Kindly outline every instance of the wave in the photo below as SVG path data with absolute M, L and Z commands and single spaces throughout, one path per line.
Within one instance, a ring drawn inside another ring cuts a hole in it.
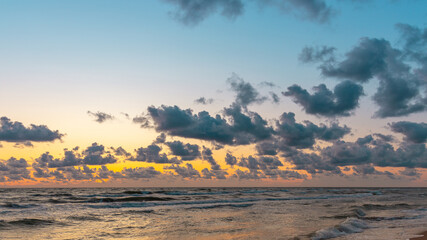
M 67 219 L 77 221 L 101 221 L 103 220 L 99 218 L 94 216 L 71 216 L 67 217 Z
M 4 208 L 12 208 L 16 209 L 27 208 L 35 207 L 38 205 L 32 204 L 20 204 L 8 202 L 5 203 L 1 205 L 0 206 Z
M 255 204 L 218 204 L 216 205 L 198 206 L 187 208 L 190 209 L 204 209 L 221 208 L 244 208 L 253 206 Z
M 139 194 L 145 195 L 148 194 L 152 194 L 152 192 L 148 191 L 135 191 L 129 190 L 127 191 L 123 191 L 122 194 L 134 195 Z
M 37 226 L 52 225 L 56 223 L 55 221 L 46 219 L 27 218 L 25 218 L 23 219 L 16 220 L 10 221 L 0 221 L 0 225 L 1 227 L 18 226 L 27 226 L 32 227 Z
M 396 204 L 363 204 L 361 207 L 366 210 L 382 210 L 399 209 L 412 209 L 418 207 L 418 206 L 406 204 L 407 203 L 398 203 Z
M 335 199 L 337 198 L 358 197 L 371 196 L 371 194 L 345 194 L 343 195 L 325 195 L 309 197 L 300 197 L 278 198 L 246 198 L 224 199 L 200 200 L 184 201 L 180 201 L 177 199 L 169 198 L 147 197 L 132 197 L 115 199 L 109 198 L 96 198 L 84 202 L 91 203 L 112 203 L 114 204 L 92 205 L 88 205 L 88 207 L 93 208 L 119 208 L 142 207 L 169 206 L 178 205 L 191 205 L 214 204 L 219 204 L 248 203 L 264 201 L 287 201 L 310 200 Z
M 134 197 L 114 198 L 94 198 L 84 201 L 85 202 L 99 203 L 108 202 L 137 202 L 156 201 L 167 201 L 176 200 L 172 198 L 158 197 L 154 197 L 150 196 L 148 197 Z
M 355 218 L 347 218 L 345 221 L 333 227 L 319 230 L 314 233 L 312 237 L 312 240 L 316 240 L 329 239 L 338 237 L 343 236 L 348 234 L 364 232 L 363 231 L 368 228 L 368 225 L 362 220 Z

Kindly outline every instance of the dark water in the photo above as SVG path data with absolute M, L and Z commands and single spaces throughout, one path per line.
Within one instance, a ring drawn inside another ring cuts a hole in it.
M 0 189 L 0 239 L 331 239 L 407 239 L 416 233 L 427 229 L 427 188 L 366 189 L 346 188 L 134 188 L 61 189 Z

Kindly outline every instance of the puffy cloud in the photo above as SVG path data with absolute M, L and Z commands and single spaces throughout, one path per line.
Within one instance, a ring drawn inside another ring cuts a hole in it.
M 241 0 L 162 0 L 168 3 L 175 5 L 175 10 L 171 13 L 173 18 L 186 25 L 192 26 L 196 25 L 212 15 L 218 13 L 229 19 L 234 19 L 243 14 L 246 2 Z M 334 14 L 334 10 L 323 0 L 256 0 L 256 3 L 261 7 L 273 7 L 285 14 L 291 14 L 297 16 L 298 18 L 315 22 L 322 23 L 328 22 Z
M 242 112 L 244 109 L 238 105 L 234 104 L 228 108 L 224 108 L 224 115 L 230 118 L 231 122 L 231 130 L 235 136 L 235 142 L 237 145 L 242 144 L 248 144 L 254 142 L 256 142 L 270 138 L 274 132 L 272 128 L 268 126 L 267 122 L 256 112 L 251 112 L 246 110 L 245 114 Z
M 31 147 L 35 147 L 34 146 L 30 141 L 26 141 L 24 142 L 19 142 L 15 143 L 14 147 L 17 148 Z
M 277 127 L 277 135 L 284 145 L 297 148 L 310 148 L 315 144 L 315 140 L 319 139 L 327 141 L 336 140 L 341 138 L 350 132 L 350 130 L 347 126 L 341 127 L 335 123 L 328 127 L 322 124 L 318 126 L 314 124 L 309 121 L 304 121 L 304 124 L 296 123 L 295 118 L 295 114 L 291 112 L 287 113 L 283 113 L 280 118 L 276 123 Z
M 131 155 L 130 153 L 125 150 L 125 149 L 120 146 L 121 147 L 116 148 L 112 147 L 110 148 L 114 151 L 114 155 L 117 156 L 121 156 L 130 157 Z
M 71 150 L 64 149 L 64 157 L 61 159 L 55 158 L 47 152 L 43 154 L 38 158 L 36 158 L 34 164 L 33 162 L 33 167 L 44 168 L 51 168 L 72 167 L 82 165 L 103 165 L 107 164 L 116 163 L 117 159 L 112 155 L 109 152 L 105 151 L 105 146 L 94 143 L 83 151 L 81 153 L 77 152 L 78 148 Z
M 175 141 L 171 142 L 167 142 L 165 143 L 169 148 L 171 150 L 171 154 L 177 156 L 181 157 L 181 160 L 187 161 L 189 160 L 193 160 L 200 156 L 199 146 L 196 144 L 184 144 L 183 142 L 179 141 Z
M 241 0 L 162 0 L 175 5 L 177 9 L 172 13 L 174 18 L 183 23 L 187 25 L 195 25 L 202 21 L 209 16 L 219 11 L 225 18 L 233 19 L 243 13 L 244 5 Z
M 359 166 L 355 166 L 352 168 L 354 172 L 354 175 L 364 175 L 362 176 L 371 175 L 384 175 L 390 178 L 395 179 L 397 176 L 394 174 L 388 171 L 378 171 L 374 166 L 370 165 L 361 165 Z
M 273 141 L 265 141 L 259 142 L 256 146 L 257 154 L 262 155 L 269 155 L 273 156 L 278 154 L 279 147 L 277 141 L 275 140 L 271 140 Z
M 5 117 L 0 117 L 0 141 L 13 142 L 24 142 L 28 141 L 39 142 L 48 142 L 56 140 L 59 140 L 65 135 L 58 132 L 57 130 L 55 131 L 50 130 L 47 126 L 43 125 L 37 125 L 31 124 L 30 127 L 26 127 L 20 122 L 12 122 L 9 118 Z
M 184 178 L 199 178 L 201 177 L 199 172 L 195 169 L 193 167 L 191 164 L 187 163 L 184 168 L 178 165 L 174 164 L 170 166 L 166 167 L 165 167 L 162 169 L 169 170 L 174 170 L 175 172 L 175 173 Z
M 139 167 L 135 168 L 124 168 L 121 172 L 126 178 L 135 179 L 147 178 L 149 179 L 154 178 L 161 175 L 161 172 L 158 171 L 153 168 L 155 167 L 145 167 L 147 168 L 142 167 Z
M 234 72 L 233 74 L 227 81 L 230 85 L 231 89 L 236 93 L 236 96 L 235 103 L 243 107 L 245 107 L 253 103 L 263 103 L 267 98 L 259 95 L 259 93 L 250 83 L 246 82 L 236 74 Z
M 179 163 L 179 160 L 176 158 L 168 158 L 167 154 L 159 152 L 163 149 L 162 148 L 155 144 L 151 144 L 145 148 L 143 147 L 137 149 L 136 152 L 136 157 L 132 157 L 128 159 L 132 161 L 137 161 L 148 162 L 164 164 L 171 163 Z
M 267 127 L 267 122 L 260 117 L 257 113 L 246 111 L 246 115 L 242 111 L 242 107 L 236 105 L 224 109 L 224 115 L 229 118 L 230 123 L 224 118 L 219 115 L 214 117 L 205 111 L 200 112 L 195 116 L 190 109 L 183 110 L 176 106 L 162 106 L 158 108 L 150 107 L 148 109 L 149 116 L 153 120 L 155 128 L 158 132 L 165 132 L 172 136 L 176 136 L 204 140 L 214 141 L 221 144 L 238 145 L 247 144 L 271 137 L 272 131 L 271 127 Z
M 0 182 L 10 182 L 22 180 L 27 179 L 31 179 L 30 172 L 27 168 L 28 164 L 26 160 L 21 158 L 22 159 L 17 159 L 12 157 L 5 161 L 0 161 Z
M 319 46 L 321 47 L 304 47 L 299 56 L 299 60 L 302 62 L 306 63 L 321 62 L 332 62 L 335 60 L 334 51 L 337 49 L 333 47 L 323 46 Z
M 333 55 L 327 57 L 330 53 L 327 48 L 325 51 L 315 50 L 312 48 L 305 48 L 300 58 L 302 61 L 309 62 L 317 61 L 321 62 L 319 67 L 323 76 L 364 83 L 374 78 L 379 81 L 379 86 L 376 92 L 372 98 L 379 107 L 374 116 L 382 118 L 408 115 L 412 113 L 421 112 L 427 110 L 427 53 L 426 55 L 427 46 L 426 29 L 422 30 L 412 26 L 400 24 L 398 27 L 402 33 L 404 45 L 401 49 L 393 47 L 390 42 L 384 39 L 370 38 L 362 38 L 357 46 L 356 46 L 348 52 L 343 60 L 337 62 Z
M 99 112 L 94 112 L 88 111 L 87 114 L 95 119 L 93 120 L 99 123 L 104 123 L 105 121 L 112 120 L 115 118 L 113 115 L 98 111 Z
M 405 140 L 410 141 L 416 143 L 423 143 L 427 141 L 427 124 L 425 123 L 417 123 L 405 121 L 401 121 L 399 122 L 395 122 L 388 125 L 390 126 L 392 131 L 405 135 Z
M 226 165 L 227 164 L 231 166 L 233 166 L 237 164 L 237 158 L 230 153 L 228 151 L 225 158 Z
M 425 144 L 412 144 L 402 143 L 399 147 L 395 147 L 381 137 L 375 134 L 375 138 L 371 135 L 359 139 L 355 142 L 350 142 L 336 141 L 330 146 L 321 149 L 316 153 L 304 153 L 300 151 L 294 152 L 285 157 L 288 161 L 295 165 L 295 169 L 300 170 L 305 170 L 311 174 L 323 173 L 336 174 L 342 174 L 339 167 L 354 166 L 357 175 L 365 175 L 369 174 L 380 175 L 385 175 L 389 177 L 396 177 L 395 175 L 387 172 L 379 172 L 374 167 L 392 167 L 419 168 L 427 168 L 427 150 Z
M 316 93 L 311 94 L 306 90 L 297 85 L 295 85 L 288 87 L 288 91 L 282 93 L 283 95 L 292 97 L 295 103 L 302 105 L 306 113 L 330 117 L 341 116 L 349 116 L 354 109 L 359 105 L 359 99 L 363 94 L 363 87 L 350 81 L 344 81 L 336 85 L 333 92 L 327 88 L 323 83 L 313 88 Z
M 212 104 L 214 101 L 214 99 L 210 98 L 206 99 L 205 97 L 201 97 L 199 98 L 194 101 L 196 104 L 200 104 L 205 105 Z

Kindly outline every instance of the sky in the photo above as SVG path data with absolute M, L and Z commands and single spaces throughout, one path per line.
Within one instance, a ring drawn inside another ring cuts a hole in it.
M 115 0 L 63 1 L 0 0 L 0 173 L 0 187 L 43 187 L 118 186 L 167 187 L 207 186 L 211 187 L 236 186 L 427 186 L 427 22 L 427 7 L 422 0 L 186 0 L 119 1 Z

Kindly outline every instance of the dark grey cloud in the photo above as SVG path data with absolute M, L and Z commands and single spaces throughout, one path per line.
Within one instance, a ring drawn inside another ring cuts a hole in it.
M 229 19 L 233 19 L 242 14 L 244 9 L 244 3 L 240 0 L 162 0 L 176 6 L 175 11 L 171 13 L 174 18 L 179 21 L 187 25 L 193 26 L 201 22 L 211 15 L 220 12 L 221 15 Z
M 397 177 L 387 172 L 379 172 L 374 167 L 394 167 L 417 168 L 427 168 L 427 150 L 425 144 L 414 144 L 402 143 L 399 147 L 395 147 L 386 141 L 376 135 L 370 135 L 364 138 L 360 138 L 355 142 L 336 141 L 330 146 L 320 149 L 318 153 L 304 153 L 300 151 L 295 152 L 285 157 L 288 161 L 295 165 L 295 169 L 300 170 L 305 170 L 311 174 L 323 173 L 336 174 L 342 174 L 338 167 L 355 166 L 356 174 L 363 175 L 371 174 L 376 175 L 385 175 L 389 177 Z
M 304 63 L 310 63 L 319 62 L 328 63 L 333 62 L 335 61 L 335 57 L 334 53 L 336 49 L 337 48 L 325 46 L 319 46 L 317 47 L 304 47 L 299 56 L 299 60 Z
M 112 147 L 111 148 L 113 151 L 115 156 L 121 156 L 130 157 L 131 155 L 130 153 L 126 151 L 123 147 L 120 147 L 122 146 L 116 148 Z
M 273 156 L 278 154 L 279 147 L 277 141 L 275 140 L 271 140 L 273 141 L 263 141 L 257 144 L 256 146 L 257 154 L 260 155 L 269 155 Z
M 34 146 L 30 141 L 27 141 L 23 142 L 16 142 L 14 146 L 16 148 L 32 147 L 34 147 Z
M 416 179 L 420 178 L 421 177 L 421 173 L 415 169 L 413 168 L 405 168 L 404 170 L 400 171 L 399 170 L 399 174 L 406 176 L 412 177 Z
M 124 168 L 121 172 L 126 178 L 135 179 L 147 178 L 149 179 L 154 178 L 161 175 L 161 172 L 158 171 L 153 168 L 155 167 L 138 167 L 136 168 Z
M 86 165 L 102 165 L 107 164 L 116 163 L 117 159 L 112 155 L 106 151 L 105 152 L 105 147 L 102 145 L 98 145 L 97 143 L 93 143 L 93 144 L 83 151 L 83 156 L 82 163 Z
M 185 167 L 180 166 L 176 164 L 170 165 L 172 166 L 165 167 L 162 169 L 169 170 L 174 170 L 175 173 L 184 178 L 199 178 L 201 177 L 199 171 L 196 170 L 191 164 L 187 163 L 185 166 Z
M 171 154 L 177 156 L 178 156 L 184 161 L 193 160 L 201 156 L 201 154 L 199 150 L 199 146 L 196 144 L 188 144 L 190 143 L 184 144 L 183 142 L 179 141 L 175 141 L 171 142 L 167 142 L 165 143 L 169 148 L 171 150 Z
M 230 153 L 228 151 L 225 158 L 226 165 L 227 164 L 231 166 L 233 166 L 237 164 L 237 158 Z
M 283 95 L 292 97 L 294 102 L 303 106 L 306 113 L 330 117 L 339 116 L 349 116 L 354 109 L 359 106 L 359 98 L 364 95 L 362 86 L 349 81 L 344 81 L 336 85 L 333 92 L 327 88 L 323 83 L 313 88 L 316 93 L 311 94 L 306 90 L 297 85 L 295 85 L 288 87 L 288 91 L 282 93 Z
M 0 182 L 9 182 L 18 181 L 26 179 L 32 179 L 30 175 L 30 172 L 27 167 L 29 166 L 26 160 L 22 158 L 21 159 L 17 159 L 17 158 L 12 157 L 5 161 L 0 159 Z
M 243 114 L 243 109 L 239 105 L 235 105 L 229 108 L 225 108 L 223 112 L 225 117 L 229 118 L 229 122 L 218 114 L 214 117 L 205 111 L 200 112 L 195 116 L 190 109 L 183 110 L 176 106 L 162 106 L 158 108 L 152 107 L 147 108 L 149 115 L 152 120 L 157 131 L 166 133 L 172 136 L 176 136 L 204 140 L 214 141 L 221 144 L 238 145 L 247 144 L 271 137 L 272 129 L 267 123 L 259 114 L 245 110 Z
M 157 136 L 154 142 L 154 143 L 158 144 L 165 143 L 166 141 L 166 134 L 164 133 L 162 133 L 158 136 Z
M 240 0 L 162 0 L 168 3 L 175 5 L 175 10 L 170 13 L 176 20 L 186 25 L 192 26 L 196 25 L 212 15 L 218 13 L 227 18 L 232 20 L 243 14 L 245 5 L 247 2 Z M 328 22 L 335 12 L 324 0 L 256 0 L 255 2 L 261 7 L 272 7 L 277 9 L 284 14 L 291 14 L 301 19 L 321 23 Z
M 336 140 L 341 138 L 346 134 L 350 133 L 350 129 L 346 126 L 342 127 L 335 123 L 331 124 L 331 126 L 327 126 L 322 124 L 318 126 L 314 124 L 309 121 L 304 121 L 304 124 L 298 123 L 295 120 L 295 114 L 291 112 L 287 113 L 283 113 L 280 118 L 276 123 L 277 127 L 276 131 L 281 143 L 287 146 L 298 148 L 310 148 L 315 144 L 315 140 L 318 139 L 328 141 Z
M 88 111 L 87 114 L 95 119 L 93 120 L 99 123 L 104 123 L 105 121 L 112 120 L 115 118 L 113 115 L 98 111 L 99 112 L 94 112 Z
M 170 158 L 164 153 L 160 153 L 162 149 L 162 148 L 154 143 L 144 148 L 145 147 L 143 147 L 136 149 L 136 156 L 134 157 L 129 158 L 129 160 L 134 161 L 150 162 L 155 163 L 163 164 L 172 163 L 179 163 L 180 161 L 176 158 Z
M 243 108 L 236 104 L 234 104 L 228 108 L 224 108 L 223 114 L 230 119 L 231 125 L 230 127 L 232 132 L 235 134 L 235 144 L 247 144 L 267 139 L 271 137 L 274 131 L 262 117 L 258 113 L 249 111 Z
M 158 108 L 152 107 L 148 107 L 148 112 L 154 123 L 155 129 L 159 132 L 164 132 L 170 135 L 203 140 L 209 140 L 224 144 L 233 144 L 234 140 L 234 134 L 229 124 L 219 114 L 214 117 L 210 116 L 208 112 L 204 111 L 200 112 L 196 115 L 193 115 L 191 109 L 182 110 L 176 106 L 162 106 Z
M 81 152 L 78 152 L 78 147 L 72 150 L 64 149 L 64 158 L 55 158 L 47 152 L 42 154 L 39 158 L 36 158 L 34 164 L 33 162 L 33 167 L 42 168 L 54 168 L 71 167 L 85 165 L 103 165 L 107 164 L 116 163 L 117 160 L 112 154 L 105 150 L 105 146 L 94 143 Z
M 232 73 L 234 74 L 226 81 L 230 84 L 231 89 L 236 93 L 236 96 L 235 103 L 240 106 L 245 107 L 253 103 L 263 103 L 263 102 L 268 99 L 264 96 L 261 96 L 260 94 L 250 83 L 246 82 L 236 74 Z
M 219 165 L 213 157 L 213 153 L 210 148 L 203 147 L 202 153 L 203 159 L 204 160 L 208 162 L 211 165 L 212 169 L 217 170 L 221 169 L 220 165 Z
M 276 7 L 285 13 L 290 13 L 295 15 L 300 18 L 309 20 L 315 22 L 323 23 L 328 22 L 333 15 L 334 15 L 334 11 L 331 7 L 326 4 L 326 1 L 322 0 L 259 0 L 260 3 Z
M 55 131 L 50 130 L 47 126 L 43 125 L 37 125 L 31 124 L 30 127 L 26 127 L 20 122 L 12 122 L 9 118 L 5 117 L 0 117 L 0 141 L 13 142 L 24 142 L 28 141 L 39 142 L 48 142 L 56 140 L 60 140 L 65 135 L 58 132 L 57 130 Z
M 132 122 L 136 124 L 139 124 L 141 128 L 149 128 L 153 127 L 149 120 L 149 116 L 148 116 L 140 115 L 142 116 L 137 116 L 132 119 Z
M 210 98 L 201 97 L 197 99 L 194 102 L 198 104 L 206 105 L 211 104 L 214 102 L 214 99 Z
M 270 94 L 272 102 L 277 104 L 280 103 L 280 99 L 279 97 L 276 93 L 272 92 L 270 92 Z
M 388 171 L 379 171 L 372 165 L 368 165 L 370 164 L 366 165 L 355 166 L 352 168 L 354 172 L 354 175 L 360 175 L 364 176 L 369 175 L 384 175 L 392 179 L 394 179 L 398 177 L 394 174 Z
M 388 125 L 390 126 L 392 131 L 405 135 L 405 140 L 416 143 L 425 143 L 427 140 L 427 124 L 425 123 L 418 123 L 405 121 L 402 121 L 398 122 L 394 122 Z
M 362 38 L 357 46 L 346 53 L 345 58 L 339 61 L 335 60 L 334 56 L 330 57 L 324 57 L 325 54 L 320 51 L 316 52 L 313 48 L 305 48 L 300 58 L 306 62 L 311 62 L 316 61 L 321 62 L 319 67 L 323 76 L 336 78 L 342 80 L 349 80 L 364 83 L 374 78 L 379 81 L 379 86 L 372 98 L 379 108 L 374 116 L 382 118 L 408 115 L 412 113 L 421 112 L 427 110 L 427 52 L 427 41 L 425 37 L 427 30 L 423 30 L 407 25 L 399 24 L 398 28 L 402 32 L 403 48 L 393 47 L 390 42 L 384 39 L 370 38 Z

